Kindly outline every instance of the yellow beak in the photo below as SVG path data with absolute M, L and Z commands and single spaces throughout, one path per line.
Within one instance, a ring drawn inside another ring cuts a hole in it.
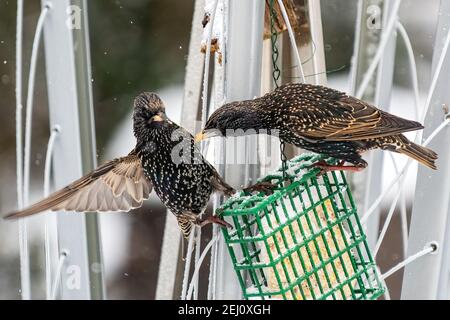
M 203 131 L 199 133 L 195 136 L 195 141 L 196 143 L 206 139 L 206 137 Z
M 160 115 L 156 115 L 152 117 L 153 121 L 159 122 L 164 121 L 163 117 L 160 116 Z

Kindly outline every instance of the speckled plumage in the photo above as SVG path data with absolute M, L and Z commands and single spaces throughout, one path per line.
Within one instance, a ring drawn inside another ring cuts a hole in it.
M 286 84 L 263 96 L 252 100 L 233 102 L 218 108 L 209 118 L 203 131 L 206 136 L 214 134 L 214 130 L 218 130 L 223 135 L 230 135 L 230 130 L 242 129 L 244 130 L 253 129 L 257 131 L 267 130 L 269 134 L 278 134 L 282 140 L 307 150 L 328 155 L 346 162 L 352 163 L 356 168 L 364 168 L 368 165 L 361 157 L 362 153 L 368 150 L 377 148 L 405 154 L 434 169 L 437 154 L 428 148 L 422 147 L 408 140 L 402 133 L 424 128 L 420 123 L 404 119 L 380 110 L 365 102 L 333 89 L 322 86 L 307 84 Z
M 136 148 L 146 175 L 153 185 L 156 193 L 169 210 L 176 215 L 185 235 L 189 235 L 191 224 L 204 209 L 209 201 L 211 194 L 215 189 L 229 195 L 235 193 L 234 189 L 223 181 L 212 165 L 205 160 L 194 142 L 193 136 L 183 128 L 168 119 L 159 122 L 149 121 L 155 114 L 164 114 L 164 107 L 161 100 L 154 94 L 141 94 L 135 101 L 134 126 L 134 132 L 138 142 Z M 181 161 L 183 156 L 189 160 Z

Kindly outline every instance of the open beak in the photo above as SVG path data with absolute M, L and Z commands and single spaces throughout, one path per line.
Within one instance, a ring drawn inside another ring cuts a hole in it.
M 167 119 L 167 117 L 162 113 L 158 113 L 158 114 L 152 117 L 152 121 L 161 122 Z
M 219 130 L 212 129 L 210 130 L 203 130 L 195 136 L 195 143 L 208 139 L 212 137 L 221 135 L 219 131 Z

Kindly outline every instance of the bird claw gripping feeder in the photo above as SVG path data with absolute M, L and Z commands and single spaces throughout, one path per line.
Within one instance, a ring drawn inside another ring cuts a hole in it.
M 278 185 L 272 195 L 250 195 L 243 192 L 239 195 L 228 199 L 218 211 L 219 215 L 233 225 L 232 229 L 222 228 L 224 236 L 245 299 L 376 299 L 385 292 L 379 278 L 377 269 L 368 247 L 351 194 L 343 172 L 330 172 L 320 176 L 320 168 L 310 167 L 314 162 L 325 161 L 333 165 L 336 160 L 319 155 L 303 154 L 287 162 L 286 175 L 292 182 L 285 187 L 282 169 L 268 175 L 260 180 Z

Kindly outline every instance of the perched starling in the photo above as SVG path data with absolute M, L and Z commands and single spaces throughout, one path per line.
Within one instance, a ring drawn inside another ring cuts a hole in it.
M 322 163 L 314 164 L 326 171 L 335 170 L 346 170 L 359 171 L 367 166 L 367 162 L 362 159 L 361 154 L 368 150 L 378 148 L 404 154 L 435 170 L 435 162 L 437 155 L 434 151 L 416 144 L 408 140 L 402 133 L 424 128 L 420 123 L 404 119 L 380 110 L 365 102 L 333 89 L 322 86 L 306 84 L 286 84 L 263 96 L 252 100 L 228 103 L 216 110 L 209 118 L 202 132 L 196 136 L 196 142 L 217 135 L 233 135 L 233 130 L 240 129 L 244 130 L 254 129 L 257 133 L 263 130 L 269 134 L 278 134 L 281 140 L 301 148 L 333 157 L 342 161 L 339 165 L 333 166 Z M 344 162 L 350 162 L 353 166 L 344 166 Z
M 101 212 L 110 211 L 126 211 L 140 207 L 153 188 L 161 200 L 176 216 L 185 238 L 189 235 L 193 223 L 202 226 L 209 223 L 215 223 L 225 226 L 229 225 L 215 215 L 202 218 L 198 216 L 205 208 L 213 191 L 217 191 L 229 196 L 236 191 L 224 181 L 211 164 L 206 161 L 194 143 L 194 137 L 184 129 L 167 118 L 162 100 L 155 93 L 141 93 L 134 101 L 133 128 L 137 142 L 136 146 L 127 156 L 115 159 L 101 166 L 92 172 L 46 198 L 27 208 L 10 214 L 4 218 L 8 219 L 24 217 L 48 210 L 57 211 L 74 211 L 78 212 L 93 211 Z M 244 189 L 248 191 L 265 191 L 268 186 L 261 184 Z

